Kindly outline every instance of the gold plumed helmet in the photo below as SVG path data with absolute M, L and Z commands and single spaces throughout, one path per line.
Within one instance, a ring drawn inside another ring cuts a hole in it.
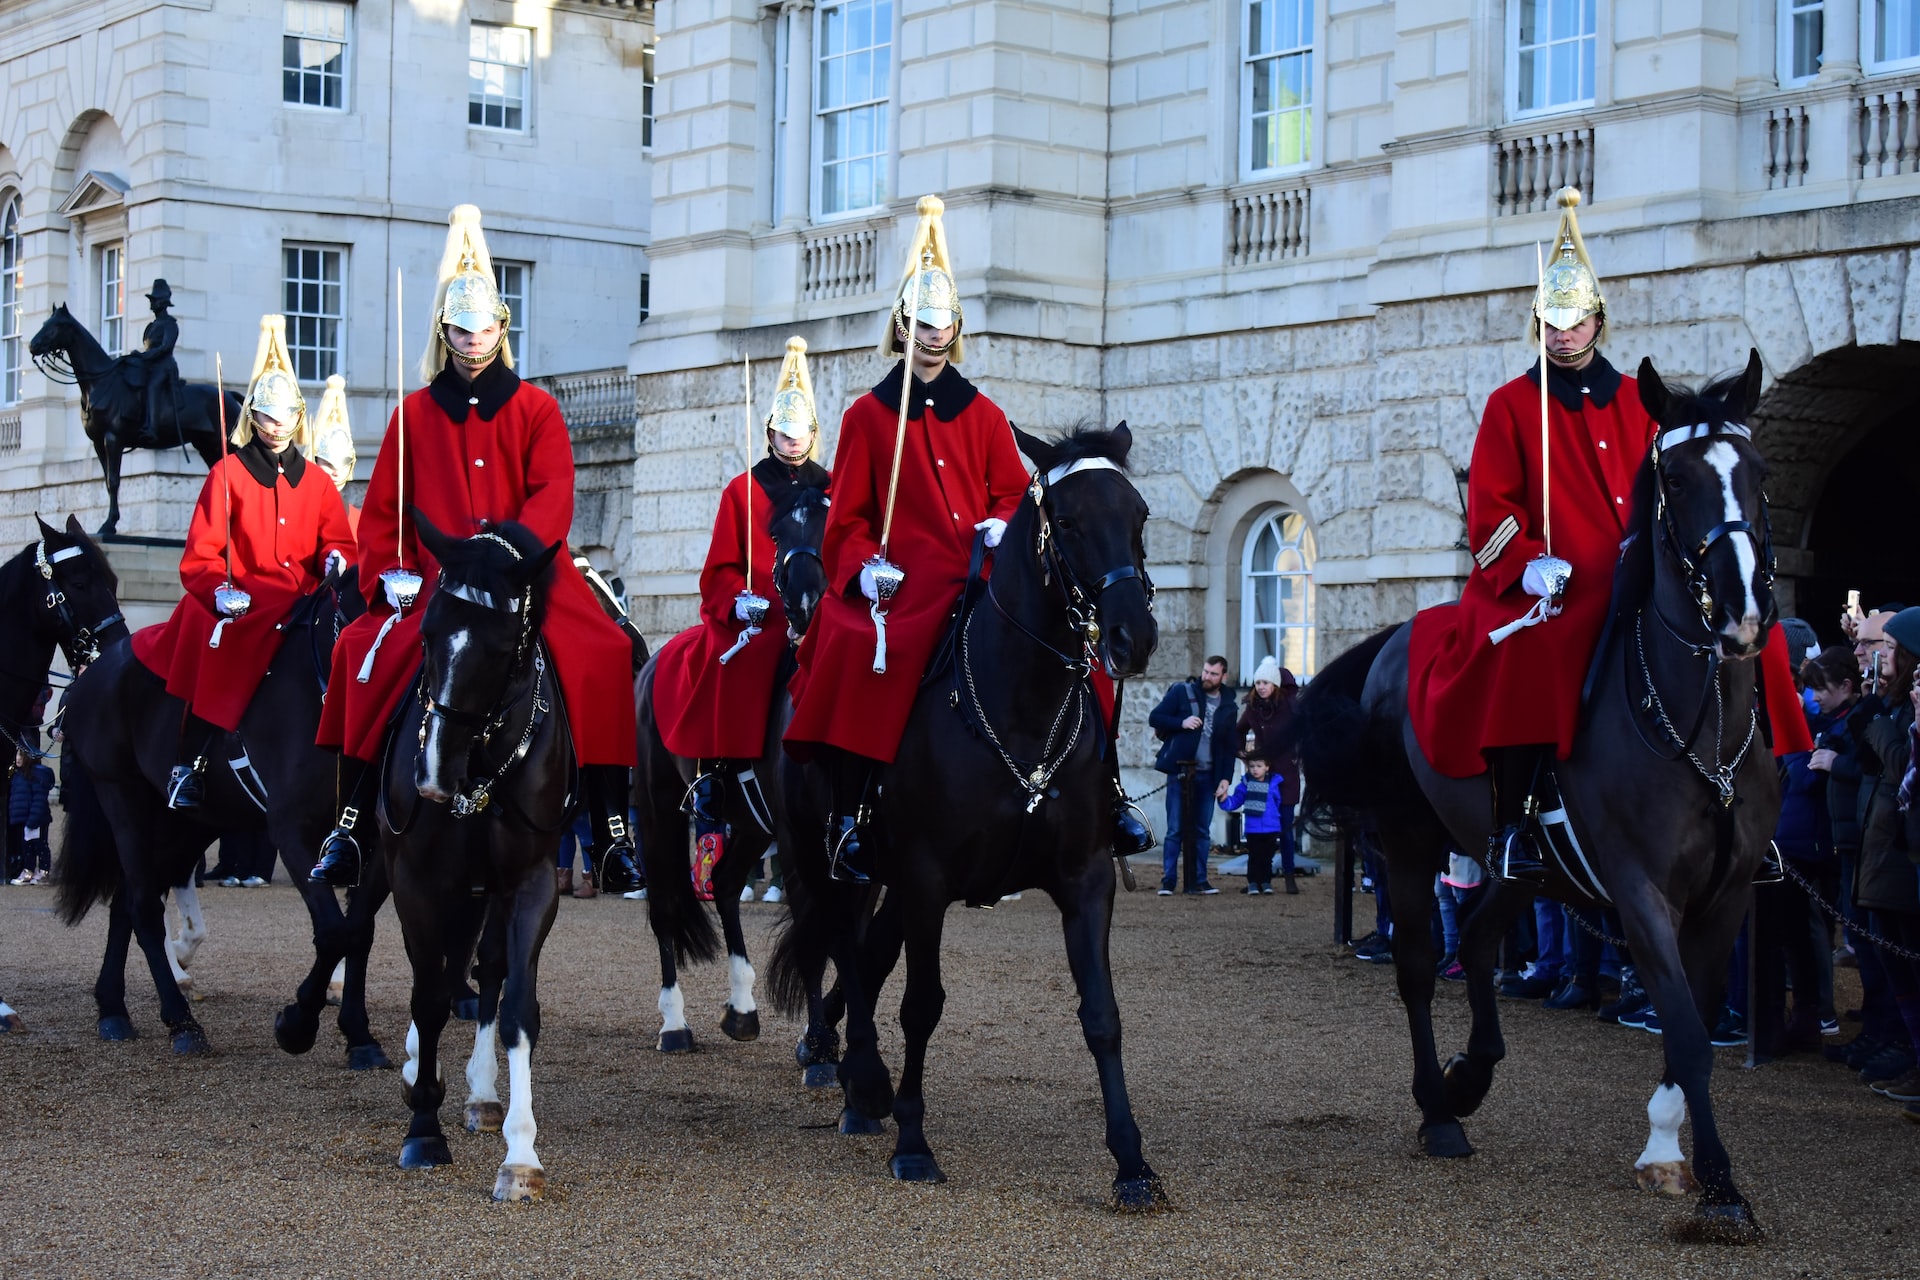
M 278 422 L 293 424 L 292 444 L 304 448 L 310 440 L 305 401 L 287 348 L 285 316 L 270 313 L 261 318 L 258 347 L 242 412 L 230 435 L 230 441 L 235 447 L 245 446 L 255 437 L 253 415 L 257 412 Z
M 432 333 L 422 359 L 421 377 L 430 382 L 444 368 L 449 357 L 471 365 L 485 365 L 497 352 L 507 367 L 514 367 L 514 358 L 505 334 L 512 316 L 496 287 L 490 254 L 481 226 L 481 213 L 477 206 L 465 204 L 454 207 L 449 216 L 450 225 L 439 269 L 432 319 Z M 450 323 L 470 332 L 479 332 L 496 321 L 501 327 L 500 345 L 478 357 L 463 357 L 452 351 L 445 341 L 444 327 Z
M 1530 340 L 1539 342 L 1541 319 L 1560 330 L 1572 329 L 1590 316 L 1599 315 L 1601 323 L 1592 344 L 1566 358 L 1577 359 L 1598 342 L 1605 327 L 1605 303 L 1597 275 L 1582 238 L 1574 210 L 1582 200 L 1579 189 L 1566 186 L 1555 197 L 1563 211 L 1552 250 L 1547 259 L 1536 295 L 1530 325 Z
M 767 429 L 793 439 L 811 441 L 808 457 L 818 458 L 819 425 L 806 355 L 807 343 L 798 336 L 789 338 L 776 386 L 772 409 L 765 422 Z
M 356 456 L 347 410 L 344 378 L 337 374 L 328 378 L 319 409 L 313 423 L 309 456 L 324 466 L 333 478 L 337 487 L 343 489 L 353 478 Z
M 943 227 L 944 203 L 936 196 L 922 196 L 917 203 L 919 221 L 912 240 L 902 281 L 886 320 L 878 350 L 884 359 L 898 358 L 905 349 L 907 308 L 913 307 L 917 321 L 939 328 L 954 326 L 955 335 L 945 350 L 949 361 L 958 362 L 963 358 L 962 328 L 963 314 Z

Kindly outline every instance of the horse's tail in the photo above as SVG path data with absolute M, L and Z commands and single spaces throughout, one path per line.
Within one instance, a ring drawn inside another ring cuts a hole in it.
M 773 948 L 766 975 L 768 993 L 777 1011 L 803 1019 L 808 1015 L 810 994 L 824 974 L 832 932 L 827 904 L 801 884 L 799 877 L 789 872 L 783 875 L 788 911 L 773 929 Z
M 69 927 L 81 923 L 95 903 L 106 902 L 121 883 L 121 868 L 115 836 L 87 771 L 71 754 L 65 760 L 62 802 L 65 813 L 65 828 L 53 875 L 56 886 L 56 911 Z
M 646 873 L 648 918 L 657 940 L 670 947 L 677 963 L 696 963 L 712 961 L 720 954 L 719 938 L 710 915 L 694 894 L 686 852 L 685 825 L 667 824 L 681 836 L 670 848 L 662 848 L 658 839 L 642 839 L 641 856 Z
M 1413 782 L 1404 752 L 1373 729 L 1361 699 L 1367 678 L 1380 653 L 1402 624 L 1396 624 L 1351 647 L 1319 672 L 1298 698 L 1296 712 L 1282 736 L 1298 754 L 1305 786 L 1301 813 L 1309 829 L 1319 833 L 1350 824 L 1392 804 Z

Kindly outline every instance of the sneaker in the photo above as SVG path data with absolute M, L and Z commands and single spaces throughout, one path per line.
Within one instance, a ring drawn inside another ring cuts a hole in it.
M 1870 1084 L 1897 1079 L 1915 1068 L 1915 1057 L 1905 1045 L 1896 1043 L 1888 1046 L 1865 1061 L 1858 1072 L 1862 1083 Z
M 1835 968 L 1858 968 L 1858 961 L 1856 953 L 1849 945 L 1844 943 L 1834 949 L 1832 963 Z
M 1724 1007 L 1719 1019 L 1710 1033 L 1710 1043 L 1715 1047 L 1733 1047 L 1747 1044 L 1749 1036 L 1744 1016 L 1730 1007 Z
M 1649 1005 L 1650 1001 L 1631 966 L 1624 966 L 1621 971 L 1619 981 L 1619 995 L 1615 1000 L 1602 1006 L 1597 1012 L 1598 1020 L 1611 1023 L 1620 1023 L 1622 1014 L 1636 1014 Z
M 773 884 L 768 887 L 761 899 L 764 903 L 776 904 L 782 901 L 784 897 L 781 885 Z
M 1276 892 L 1270 883 L 1261 887 L 1260 892 L 1264 895 L 1271 895 Z M 1297 888 L 1290 891 L 1297 894 Z
M 1553 993 L 1558 984 L 1556 979 L 1530 967 L 1524 974 L 1508 978 L 1500 984 L 1499 994 L 1504 997 L 1518 999 L 1543 999 Z
M 256 875 L 247 877 L 238 883 L 243 887 L 262 887 L 268 884 L 268 881 L 263 878 Z
M 1372 963 L 1383 964 L 1392 962 L 1392 948 L 1390 939 L 1375 933 L 1355 948 L 1355 958 Z
M 1851 1041 L 1842 1044 L 1823 1046 L 1823 1054 L 1827 1060 L 1845 1065 L 1848 1069 L 1858 1071 L 1866 1061 L 1887 1046 L 1886 1038 L 1864 1032 Z
M 232 875 L 228 875 L 219 882 L 222 887 L 240 887 L 243 882 L 238 876 Z
M 1439 976 L 1443 980 L 1453 982 L 1466 982 L 1467 975 L 1461 963 L 1456 959 L 1441 972 Z
M 28 885 L 32 883 L 32 873 L 27 871 L 23 870 L 18 876 L 8 881 L 9 885 L 20 886 Z
M 744 903 L 755 901 L 756 895 L 753 886 L 749 884 L 743 887 L 740 898 L 740 901 Z
M 1157 890 L 1157 896 L 1173 896 L 1174 892 L 1172 888 L 1163 886 Z
M 1022 893 L 1017 892 L 1004 895 L 1000 898 L 1000 902 L 1013 902 L 1022 900 Z
M 49 871 L 43 868 L 34 873 L 31 883 L 37 886 L 43 886 L 48 883 Z
M 626 892 L 620 895 L 623 898 L 628 900 L 643 901 L 647 900 L 647 890 L 643 886 L 642 888 Z
M 1644 1012 L 1634 1015 L 1631 1020 L 1623 1019 L 1621 1025 L 1635 1027 L 1656 1035 L 1663 1035 L 1663 1030 L 1657 1013 L 1650 1004 Z
M 1200 895 L 1205 896 L 1217 895 L 1220 891 L 1209 883 L 1202 883 L 1194 892 Z
M 1841 1030 L 1838 1018 L 1822 1018 L 1820 1022 L 1820 1029 L 1822 1037 L 1837 1037 Z
M 1875 1082 L 1870 1086 L 1873 1091 L 1895 1101 L 1906 1103 L 1920 1102 L 1920 1067 L 1892 1080 Z
M 1261 891 L 1258 886 L 1250 885 L 1241 890 L 1242 895 L 1253 896 L 1258 896 Z

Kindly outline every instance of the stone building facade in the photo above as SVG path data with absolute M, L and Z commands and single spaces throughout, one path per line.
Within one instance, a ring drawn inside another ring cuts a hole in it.
M 26 355 L 34 330 L 63 301 L 112 350 L 138 347 L 153 278 L 169 280 L 183 337 L 175 356 L 185 379 L 211 382 L 219 351 L 229 385 L 246 378 L 262 312 L 283 311 L 311 405 L 328 373 L 346 376 L 364 480 L 402 379 L 413 387 L 450 206 L 478 203 L 511 305 L 520 371 L 535 377 L 620 366 L 642 318 L 649 208 L 652 6 L 644 0 L 0 0 L 0 432 L 0 543 L 24 541 L 34 512 L 77 512 L 91 528 L 105 512 L 104 492 L 80 422 L 78 390 L 45 377 Z M 583 423 L 584 496 L 575 538 L 609 565 L 631 514 L 631 389 L 623 375 L 613 374 L 615 443 L 608 447 L 606 375 L 566 380 L 565 396 Z M 128 455 L 122 533 L 180 538 L 205 467 L 175 451 Z M 395 272 L 404 272 L 406 370 L 396 367 Z
M 1857 494 L 1920 481 L 1909 388 L 1920 352 L 1920 10 L 1912 0 L 1590 0 L 1585 5 L 1528 0 L 951 0 L 663 0 L 658 9 L 660 110 L 653 192 L 655 308 L 628 359 L 639 393 L 632 591 L 650 633 L 685 625 L 719 485 L 741 466 L 740 355 L 757 360 L 762 401 L 788 333 L 810 342 L 823 419 L 832 420 L 883 371 L 872 349 L 920 193 L 942 194 L 970 334 L 966 370 L 1029 431 L 1129 420 L 1138 483 L 1154 509 L 1147 540 L 1163 630 L 1152 685 L 1224 652 L 1237 673 L 1276 648 L 1305 673 L 1362 634 L 1455 594 L 1466 573 L 1461 492 L 1481 405 L 1529 364 L 1524 318 L 1557 187 L 1583 188 L 1582 224 L 1609 298 L 1608 356 L 1627 373 L 1649 355 L 1666 376 L 1694 380 L 1739 367 L 1757 346 L 1768 371 L 1757 436 L 1768 456 L 1785 605 L 1831 619 L 1849 585 L 1873 598 L 1920 598 L 1914 569 L 1862 549 Z

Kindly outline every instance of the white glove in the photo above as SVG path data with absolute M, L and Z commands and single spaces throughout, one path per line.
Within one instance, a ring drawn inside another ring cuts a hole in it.
M 863 565 L 860 575 L 860 588 L 863 595 L 871 602 L 878 603 L 879 599 L 878 591 L 871 565 Z
M 734 606 L 734 612 L 737 620 L 744 622 L 751 622 L 751 610 L 748 602 L 745 598 L 737 597 Z
M 331 577 L 344 572 L 347 564 L 346 558 L 340 550 L 336 548 L 328 551 L 323 568 L 323 576 Z
M 1007 525 L 1005 520 L 990 517 L 973 526 L 976 531 L 985 530 L 985 546 L 990 549 L 998 546 L 1003 538 Z
M 1523 590 L 1529 594 L 1546 599 L 1552 595 L 1551 587 L 1538 562 L 1529 562 L 1523 570 L 1522 583 Z

